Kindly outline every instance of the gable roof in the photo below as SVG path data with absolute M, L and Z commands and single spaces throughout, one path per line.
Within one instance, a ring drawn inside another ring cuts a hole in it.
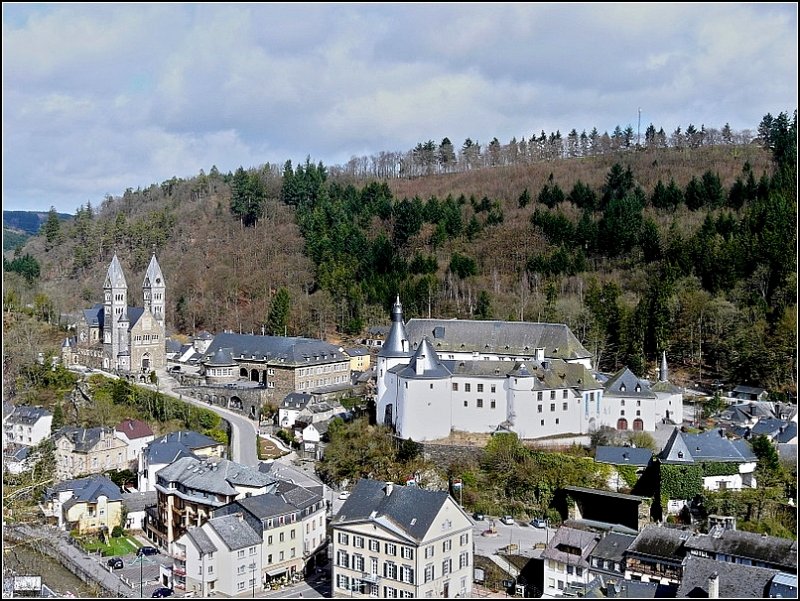
M 236 515 L 227 515 L 211 518 L 207 523 L 211 527 L 230 550 L 237 550 L 251 546 L 260 545 L 262 541 L 260 534 L 255 531 L 247 522 Z
M 657 559 L 680 563 L 686 554 L 684 544 L 692 534 L 686 531 L 653 525 L 648 525 L 639 533 L 626 552 L 628 554 L 638 554 Z
M 689 464 L 699 461 L 732 462 L 742 463 L 755 461 L 756 458 L 747 442 L 740 440 L 732 441 L 725 437 L 723 430 L 716 428 L 703 433 L 695 434 L 686 434 L 675 428 L 667 443 L 658 457 L 662 463 L 683 464 Z
M 105 427 L 86 428 L 65 426 L 57 431 L 53 436 L 54 442 L 65 436 L 74 446 L 74 452 L 87 452 L 93 449 L 105 435 L 113 437 L 113 430 Z
M 219 445 L 219 442 L 205 435 L 192 431 L 178 431 L 171 432 L 155 440 L 150 444 L 171 443 L 178 443 L 183 445 L 187 448 L 193 450 L 201 449 L 206 447 Z
M 732 392 L 736 394 L 754 395 L 757 396 L 762 394 L 767 391 L 763 388 L 757 387 L 753 387 L 741 385 L 737 385 Z
M 574 566 L 589 568 L 587 558 L 600 540 L 600 535 L 594 532 L 562 526 L 557 531 L 541 555 L 542 559 L 550 559 Z M 569 551 L 569 549 L 579 549 L 579 555 Z
M 777 574 L 778 570 L 755 567 L 718 561 L 694 556 L 686 557 L 681 582 L 676 594 L 676 598 L 699 597 L 708 597 L 708 579 L 714 574 L 718 575 L 719 598 L 745 598 L 750 599 L 766 597 L 772 578 Z
M 216 546 L 201 527 L 193 527 L 188 529 L 185 533 L 199 550 L 203 554 L 210 554 L 215 552 L 218 550 Z
M 19 405 L 13 411 L 7 418 L 7 423 L 26 425 L 32 425 L 39 421 L 41 418 L 52 417 L 52 413 L 43 408 Z
M 121 493 L 123 505 L 129 513 L 144 511 L 146 507 L 156 505 L 157 501 L 157 491 L 148 491 L 144 492 L 139 492 Z
M 147 423 L 141 420 L 135 419 L 125 419 L 115 427 L 116 431 L 125 435 L 130 440 L 148 437 L 155 435 Z
M 732 530 L 724 530 L 716 535 L 699 534 L 690 538 L 685 545 L 687 549 L 724 554 L 730 556 L 755 560 L 788 569 L 796 570 L 798 549 L 796 540 L 782 538 L 744 531 Z
M 73 495 L 71 499 L 73 505 L 78 502 L 96 502 L 100 496 L 106 496 L 109 501 L 122 501 L 121 491 L 118 486 L 105 476 L 96 475 L 89 477 L 61 482 L 48 489 L 45 494 L 46 498 L 51 498 L 55 496 L 60 492 L 68 491 L 72 491 Z
M 619 397 L 634 398 L 657 398 L 650 388 L 648 383 L 640 379 L 628 368 L 624 367 L 617 372 L 604 383 L 605 394 Z
M 611 532 L 605 535 L 597 544 L 589 554 L 590 556 L 621 563 L 623 559 L 624 553 L 630 546 L 636 538 L 635 535 L 630 535 Z
M 367 356 L 370 354 L 368 350 L 364 348 L 352 347 L 354 348 L 348 348 L 344 349 L 345 353 L 352 358 Z
M 302 410 L 307 404 L 313 400 L 314 396 L 309 393 L 301 392 L 291 392 L 285 396 L 279 408 L 284 409 Z
M 179 482 L 189 489 L 213 492 L 218 494 L 231 495 L 238 494 L 234 486 L 264 487 L 275 483 L 274 479 L 267 475 L 260 472 L 255 468 L 215 457 L 207 458 L 202 460 L 194 457 L 185 457 L 161 469 L 158 473 L 158 478 L 171 482 Z
M 375 480 L 360 479 L 332 523 L 334 527 L 364 521 L 380 522 L 387 520 L 407 536 L 417 541 L 423 540 L 434 520 L 450 496 L 444 491 L 430 491 L 415 487 L 392 485 L 391 494 L 386 494 L 387 483 Z
M 210 361 L 220 349 L 226 349 L 234 361 L 238 358 L 249 360 L 263 361 L 269 364 L 285 364 L 290 366 L 324 364 L 343 361 L 349 359 L 338 347 L 321 340 L 301 337 L 288 337 L 248 335 L 229 333 L 223 333 L 215 336 L 212 342 L 203 356 L 203 361 Z
M 169 464 L 174 462 L 183 457 L 197 457 L 186 445 L 180 443 L 162 442 L 155 441 L 150 443 L 146 446 L 145 453 L 150 466 L 162 464 Z
M 632 465 L 644 467 L 648 465 L 653 456 L 653 452 L 649 449 L 643 448 L 624 447 L 614 446 L 597 446 L 595 460 L 600 463 L 605 463 L 617 465 Z
M 104 322 L 104 305 L 98 303 L 89 308 L 82 311 L 83 318 L 89 326 L 95 326 L 102 327 Z
M 533 356 L 536 348 L 544 348 L 545 357 L 571 360 L 591 358 L 591 354 L 583 346 L 565 324 L 499 321 L 426 319 L 412 319 L 404 326 L 413 349 L 427 336 L 431 337 L 433 346 L 440 352 L 472 352 L 489 353 L 508 356 Z

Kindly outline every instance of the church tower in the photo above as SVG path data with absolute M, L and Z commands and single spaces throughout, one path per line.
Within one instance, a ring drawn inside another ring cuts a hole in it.
M 161 329 L 165 331 L 165 289 L 166 287 L 163 274 L 157 260 L 154 251 L 145 275 L 142 287 L 144 308 L 151 313 Z
M 115 253 L 108 269 L 104 285 L 104 308 L 103 331 L 104 368 L 113 370 L 118 368 L 118 356 L 120 352 L 121 327 L 120 318 L 126 319 L 121 325 L 127 325 L 127 284 L 119 261 Z M 127 334 L 127 328 L 124 334 Z

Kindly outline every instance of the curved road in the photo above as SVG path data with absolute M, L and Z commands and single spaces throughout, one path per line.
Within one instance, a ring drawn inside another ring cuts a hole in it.
M 228 409 L 209 404 L 174 392 L 173 388 L 177 382 L 173 377 L 167 374 L 166 369 L 160 369 L 155 371 L 159 382 L 158 391 L 183 401 L 212 411 L 230 423 L 232 432 L 230 448 L 231 460 L 249 466 L 258 466 L 259 462 L 257 454 L 257 429 L 253 421 Z

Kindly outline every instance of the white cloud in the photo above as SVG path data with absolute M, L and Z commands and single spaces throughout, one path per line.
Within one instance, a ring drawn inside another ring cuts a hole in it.
M 644 122 L 669 130 L 691 123 L 754 129 L 764 113 L 795 109 L 797 102 L 797 10 L 795 5 L 720 4 L 443 4 L 203 5 L 181 4 L 3 5 L 3 101 L 4 200 L 9 208 L 74 210 L 80 204 L 175 176 L 187 177 L 216 163 L 221 170 L 311 156 L 326 163 L 346 161 L 351 155 L 408 149 L 420 141 L 448 137 L 459 146 L 467 136 L 485 144 L 495 136 L 502 140 L 547 131 L 636 125 L 638 106 Z

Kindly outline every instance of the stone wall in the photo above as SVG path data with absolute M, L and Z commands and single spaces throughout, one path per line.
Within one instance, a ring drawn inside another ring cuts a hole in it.
M 421 448 L 421 453 L 423 457 L 444 469 L 454 463 L 460 463 L 466 461 L 479 461 L 483 455 L 484 449 L 476 446 L 462 445 L 436 444 L 426 443 L 418 443 Z

